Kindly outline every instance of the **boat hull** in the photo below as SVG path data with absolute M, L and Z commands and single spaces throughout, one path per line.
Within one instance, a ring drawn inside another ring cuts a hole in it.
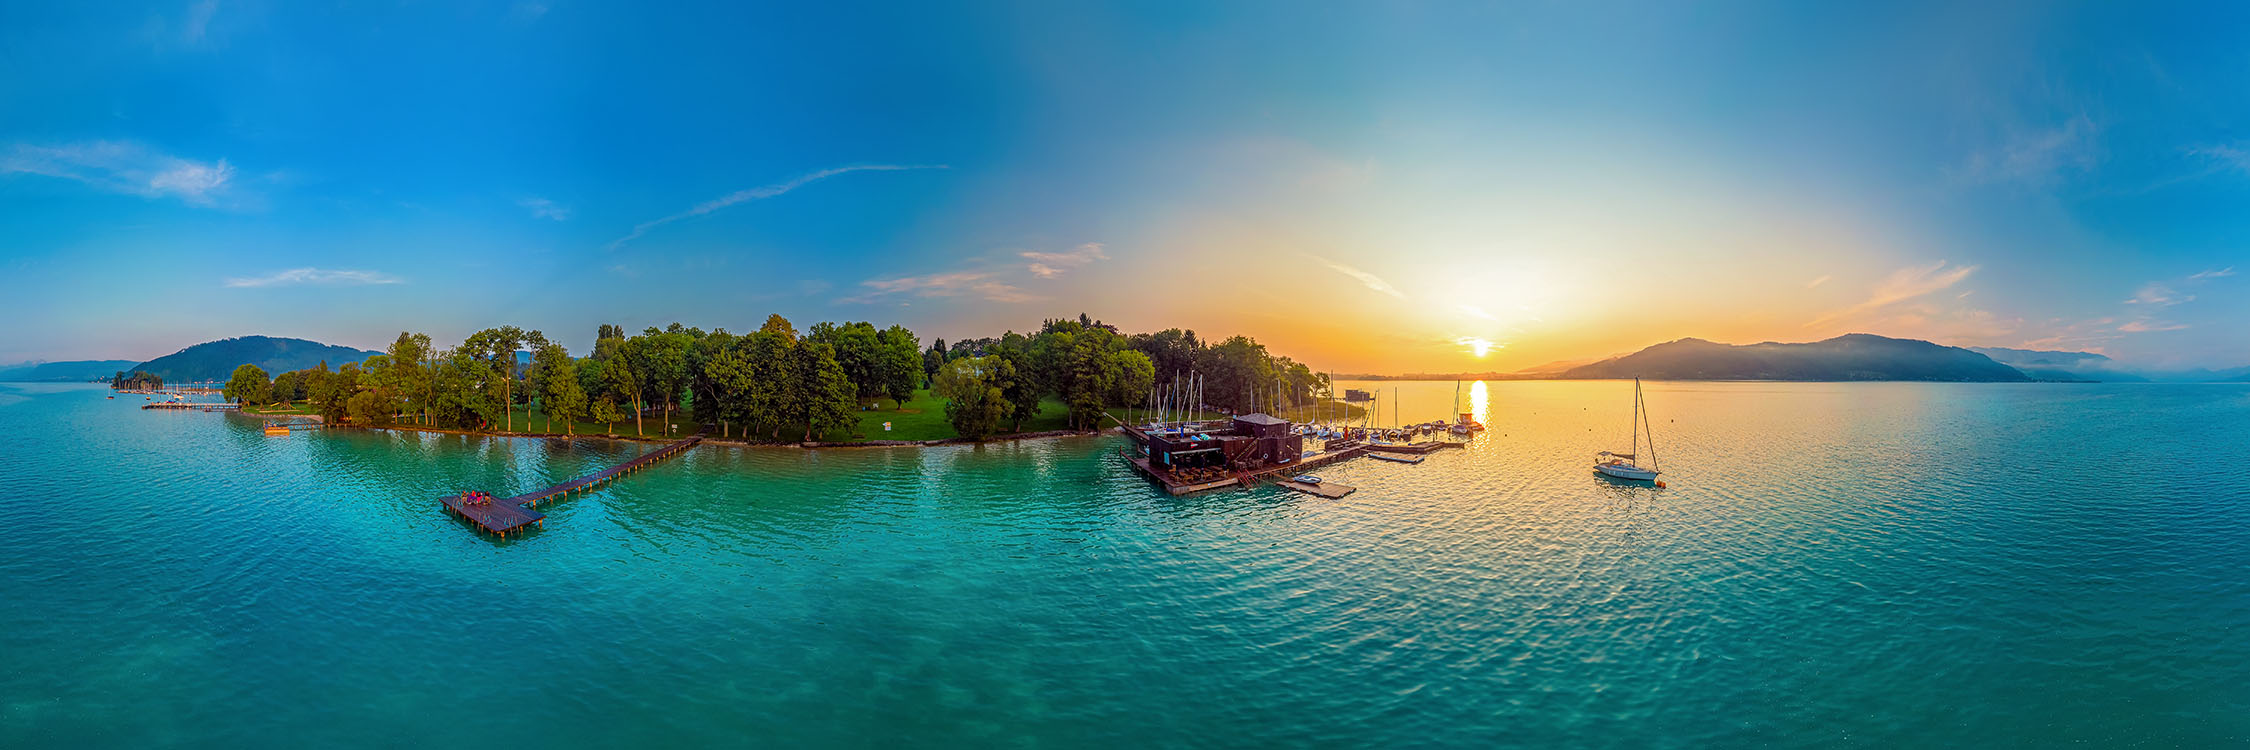
M 1642 468 L 1628 464 L 1605 464 L 1595 464 L 1595 470 L 1605 475 L 1620 479 L 1639 481 L 1645 481 L 1654 480 L 1661 472 Z

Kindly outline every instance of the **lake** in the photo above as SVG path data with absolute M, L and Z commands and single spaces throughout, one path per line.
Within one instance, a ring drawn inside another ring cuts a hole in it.
M 437 497 L 471 488 L 512 495 L 623 460 L 653 446 L 341 430 L 268 437 L 242 415 L 150 412 L 95 385 L 0 385 L 0 747 L 405 745 L 419 748 L 708 744 L 784 746 L 1546 746 L 1593 747 L 2237 744 L 2250 731 L 2250 385 L 1648 383 L 1646 394 L 1667 489 L 1612 483 L 1590 472 L 1594 451 L 1625 446 L 1632 385 L 1619 382 L 1491 382 L 1458 390 L 1489 431 L 1416 467 L 1358 460 L 1319 472 L 1360 491 L 1331 501 L 1270 488 L 1170 498 L 1122 465 L 1118 435 L 937 448 L 815 450 L 703 447 L 590 494 L 548 506 L 545 530 L 503 542 L 480 536 L 440 510 Z M 1411 421 L 1452 412 L 1455 383 L 1369 383 Z

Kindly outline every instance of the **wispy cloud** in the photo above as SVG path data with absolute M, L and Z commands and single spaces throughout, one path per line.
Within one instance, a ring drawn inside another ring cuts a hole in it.
M 2207 270 L 2193 274 L 2187 278 L 2191 281 L 2198 281 L 2216 278 L 2230 277 L 2236 274 L 2234 267 L 2230 266 L 2222 269 Z
M 201 0 L 191 5 L 181 27 L 181 36 L 183 41 L 191 43 L 200 42 L 206 37 L 211 20 L 218 10 L 218 0 Z
M 2195 300 L 2195 295 L 2183 295 L 2165 284 L 2152 282 L 2142 286 L 2133 297 L 2124 301 L 2125 304 L 2142 305 L 2151 308 L 2164 308 Z
M 540 197 L 527 197 L 518 201 L 518 205 L 528 210 L 533 216 L 558 221 L 567 220 L 572 213 L 569 207 L 559 205 L 548 199 Z
M 1310 256 L 1316 261 L 1340 273 L 1357 280 L 1370 290 L 1395 297 L 1403 298 L 1403 294 L 1388 282 L 1374 274 L 1342 263 L 1317 256 Z
M 1464 304 L 1459 306 L 1459 310 L 1466 314 L 1488 321 L 1498 320 L 1494 315 L 1477 306 Z
M 101 141 L 57 146 L 18 145 L 0 160 L 0 174 L 22 173 L 74 180 L 103 190 L 152 198 L 175 197 L 194 205 L 214 205 L 232 189 L 235 170 L 227 161 L 201 162 L 160 153 L 135 143 Z
M 811 183 L 847 173 L 866 171 L 897 171 L 935 169 L 948 169 L 948 165 L 855 165 L 827 169 L 805 174 L 784 182 L 741 190 L 697 205 L 686 211 L 639 224 L 631 232 L 609 243 L 607 249 L 614 250 L 641 237 L 651 230 L 673 222 L 708 214 L 737 204 L 780 196 Z
M 1101 243 L 1089 242 L 1063 252 L 1048 252 L 1026 251 L 1019 255 L 1030 262 L 1026 269 L 1039 278 L 1055 278 L 1063 275 L 1072 269 L 1108 258 Z
M 1823 275 L 1809 281 L 1806 285 L 1806 289 L 1816 288 L 1832 280 L 1833 275 Z
M 511 7 L 510 14 L 511 20 L 521 23 L 528 23 L 544 16 L 551 9 L 547 3 L 536 0 L 523 0 L 516 3 Z
M 231 288 L 255 288 L 302 285 L 325 285 L 348 286 L 397 284 L 403 282 L 400 278 L 379 272 L 363 270 L 329 269 L 306 267 L 286 270 L 263 276 L 251 277 L 238 277 L 226 279 L 224 286 Z
M 2091 169 L 2100 158 L 2096 137 L 2100 128 L 2088 117 L 2081 113 L 2052 128 L 2013 133 L 1994 147 L 1971 154 L 1962 164 L 1950 170 L 1950 176 L 1957 181 L 1968 183 L 1996 183 L 2009 182 L 2044 184 L 2055 180 L 2063 171 L 2071 169 L 2082 171 Z
M 2189 325 L 2162 321 L 2134 320 L 2119 326 L 2117 330 L 2130 333 L 2172 331 L 2186 329 Z
M 863 293 L 838 300 L 845 303 L 869 303 L 899 296 L 930 297 L 974 297 L 994 302 L 1013 303 L 1039 301 L 1045 298 L 1032 294 L 997 277 L 994 273 L 981 271 L 951 271 L 924 275 L 862 281 Z
M 1886 307 L 1893 304 L 1927 295 L 1952 286 L 1967 278 L 1980 267 L 1974 265 L 1949 267 L 1946 261 L 1941 260 L 1927 266 L 1912 266 L 1895 271 L 1877 285 L 1868 299 L 1850 307 L 1834 311 L 1816 318 L 1807 327 L 1822 325 L 1840 319 Z

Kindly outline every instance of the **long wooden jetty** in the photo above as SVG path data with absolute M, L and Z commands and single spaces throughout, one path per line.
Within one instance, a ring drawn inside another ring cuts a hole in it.
M 572 492 L 586 492 L 681 453 L 701 440 L 703 435 L 697 434 L 604 470 L 528 493 L 505 499 L 464 494 L 440 498 L 448 512 L 467 520 L 484 531 L 504 537 L 528 526 L 543 526 L 544 514 L 535 509 L 539 504 L 565 498 Z

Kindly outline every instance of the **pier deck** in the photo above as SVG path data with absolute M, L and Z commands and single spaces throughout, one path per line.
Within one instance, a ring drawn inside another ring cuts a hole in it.
M 535 509 L 539 504 L 566 497 L 572 492 L 588 491 L 683 452 L 700 441 L 703 435 L 698 434 L 668 445 L 607 469 L 528 493 L 505 499 L 493 499 L 487 503 L 471 505 L 463 495 L 440 498 L 447 510 L 469 521 L 487 532 L 504 536 L 527 526 L 543 526 L 544 515 Z
M 1348 495 L 1357 490 L 1354 487 L 1327 482 L 1315 485 L 1289 480 L 1280 480 L 1273 483 L 1284 488 L 1329 499 L 1337 499 Z

